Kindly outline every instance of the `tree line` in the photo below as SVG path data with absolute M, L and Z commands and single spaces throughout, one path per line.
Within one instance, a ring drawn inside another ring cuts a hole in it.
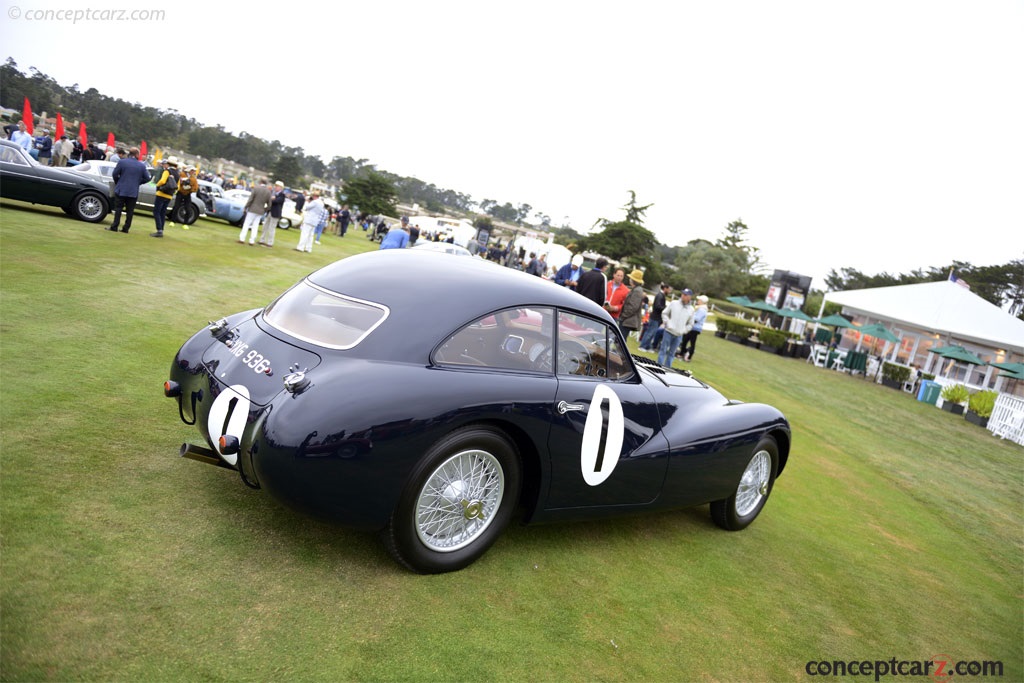
M 306 153 L 303 148 L 289 146 L 277 140 L 267 141 L 244 131 L 234 134 L 225 130 L 222 125 L 205 125 L 173 109 L 159 109 L 103 95 L 93 87 L 82 92 L 77 83 L 66 87 L 32 66 L 24 74 L 10 56 L 0 68 L 0 106 L 20 111 L 25 97 L 29 99 L 34 112 L 61 113 L 67 121 L 84 121 L 94 136 L 100 131 L 104 139 L 108 131 L 114 132 L 119 140 L 145 141 L 151 145 L 181 149 L 210 158 L 222 158 L 242 165 L 266 170 L 290 186 L 305 186 L 311 178 L 339 184 L 376 173 L 394 185 L 397 198 L 406 203 L 417 203 L 431 211 L 469 212 L 474 205 L 471 196 L 410 177 L 406 177 L 378 169 L 366 159 L 336 156 L 327 164 L 318 157 Z

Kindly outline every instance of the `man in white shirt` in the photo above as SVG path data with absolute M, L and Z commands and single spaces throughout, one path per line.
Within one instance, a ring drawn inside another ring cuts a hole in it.
M 659 365 L 670 368 L 682 338 L 693 326 L 694 314 L 694 309 L 691 303 L 693 292 L 688 288 L 682 290 L 680 299 L 674 300 L 668 305 L 663 313 L 663 326 L 665 330 L 662 340 L 658 358 Z

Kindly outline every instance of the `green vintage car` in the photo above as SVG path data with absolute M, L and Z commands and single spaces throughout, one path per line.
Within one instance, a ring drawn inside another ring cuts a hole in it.
M 42 166 L 18 145 L 7 140 L 0 140 L 0 196 L 10 199 L 59 207 L 67 214 L 84 221 L 95 223 L 101 221 L 108 214 L 112 201 L 110 188 L 105 181 L 65 169 Z

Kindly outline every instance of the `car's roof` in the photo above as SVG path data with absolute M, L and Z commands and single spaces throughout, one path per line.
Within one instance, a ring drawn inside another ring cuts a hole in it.
M 476 258 L 448 258 L 432 252 L 412 249 L 391 249 L 355 255 L 329 265 L 309 275 L 309 280 L 320 287 L 352 297 L 384 305 L 390 309 L 390 314 L 379 332 L 390 333 L 415 341 L 417 351 L 430 351 L 423 348 L 424 342 L 432 345 L 461 326 L 490 312 L 516 306 L 531 305 L 555 306 L 572 309 L 610 323 L 615 322 L 601 306 L 571 290 L 544 279 Z

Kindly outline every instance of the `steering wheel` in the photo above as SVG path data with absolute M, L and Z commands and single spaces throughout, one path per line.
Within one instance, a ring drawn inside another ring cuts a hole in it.
M 582 344 L 573 340 L 560 340 L 559 345 L 559 350 L 556 356 L 552 355 L 552 345 L 545 346 L 537 355 L 534 362 L 534 369 L 544 372 L 549 372 L 554 368 L 558 374 L 589 374 L 581 370 L 590 365 L 591 358 L 587 348 Z

